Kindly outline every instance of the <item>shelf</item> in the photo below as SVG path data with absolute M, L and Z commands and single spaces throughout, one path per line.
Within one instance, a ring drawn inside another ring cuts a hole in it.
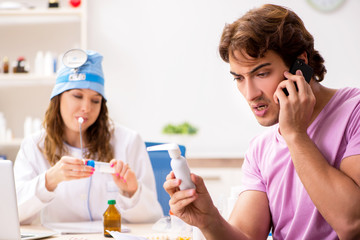
M 62 16 L 81 15 L 82 13 L 82 9 L 80 8 L 55 8 L 51 9 L 24 9 L 4 10 L 0 10 L 0 16 Z
M 6 55 L 9 59 L 9 74 L 3 73 L 3 67 L 1 64 L 0 81 L 0 112 L 3 112 L 7 119 L 8 126 L 12 131 L 14 136 L 23 136 L 23 121 L 27 116 L 42 117 L 48 104 L 49 98 L 49 94 L 55 84 L 56 78 L 55 74 L 47 75 L 39 75 L 35 69 L 35 60 L 37 51 L 41 51 L 45 54 L 49 51 L 55 57 L 72 48 L 76 48 L 87 49 L 87 0 L 81 2 L 80 6 L 76 8 L 69 6 L 67 1 L 61 1 L 60 8 L 47 8 L 48 1 L 19 1 L 26 6 L 33 6 L 32 8 L 6 9 L 0 9 L 0 31 L 4 33 L 1 38 L 2 42 L 0 63 L 3 64 L 3 59 Z M 6 154 L 10 159 L 15 159 L 16 153 L 14 150 L 20 146 L 21 140 L 15 139 L 10 141 L 0 142 L 0 154 Z M 19 56 L 24 56 L 28 64 L 29 73 L 14 73 L 11 71 L 15 64 L 14 63 Z
M 191 158 L 187 157 L 187 160 L 190 168 L 217 168 L 215 169 L 223 168 L 240 168 L 242 165 L 244 160 L 242 157 L 236 158 L 228 158 L 224 157 L 220 158 L 211 157 L 207 158 Z
M 4 10 L 0 10 L 0 19 L 1 17 L 0 25 L 6 25 L 27 24 L 49 24 L 59 22 L 75 22 L 80 21 L 83 12 L 82 8 L 69 8 L 47 9 L 42 9 L 26 9 Z M 44 22 L 44 17 L 46 19 Z
M 55 83 L 56 76 L 55 75 L 49 76 L 39 76 L 34 74 L 28 73 L 20 73 L 16 74 L 0 74 L 0 87 L 19 87 L 23 86 L 42 85 L 54 85 Z

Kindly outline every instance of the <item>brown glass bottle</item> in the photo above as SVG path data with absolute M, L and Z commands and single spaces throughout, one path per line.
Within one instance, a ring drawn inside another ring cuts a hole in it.
M 3 59 L 3 72 L 5 73 L 9 73 L 9 61 L 8 57 L 5 56 Z
M 107 209 L 104 213 L 103 216 L 104 236 L 107 237 L 111 237 L 111 235 L 105 230 L 113 231 L 117 231 L 121 232 L 121 215 L 119 211 L 117 210 L 115 206 L 116 202 L 115 200 L 108 200 L 108 203 L 109 205 Z

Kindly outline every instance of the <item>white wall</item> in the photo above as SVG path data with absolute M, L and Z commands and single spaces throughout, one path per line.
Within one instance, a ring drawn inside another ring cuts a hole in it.
M 138 131 L 145 140 L 160 141 L 166 140 L 161 133 L 162 127 L 169 122 L 177 123 L 188 121 L 200 128 L 199 134 L 186 143 L 188 150 L 188 156 L 240 157 L 247 148 L 249 140 L 264 129 L 258 125 L 242 96 L 238 93 L 230 75 L 228 65 L 222 62 L 217 51 L 220 35 L 225 24 L 234 21 L 249 9 L 271 1 L 235 0 L 144 0 L 134 1 L 114 0 L 98 1 L 88 0 L 88 47 L 104 54 L 104 66 L 108 104 L 112 119 Z M 328 71 L 324 84 L 331 87 L 360 86 L 360 78 L 357 73 L 360 63 L 359 57 L 360 51 L 360 0 L 347 0 L 341 8 L 331 13 L 321 13 L 311 8 L 306 1 L 278 1 L 273 2 L 292 8 L 304 21 L 306 26 L 315 38 L 315 46 L 325 58 Z

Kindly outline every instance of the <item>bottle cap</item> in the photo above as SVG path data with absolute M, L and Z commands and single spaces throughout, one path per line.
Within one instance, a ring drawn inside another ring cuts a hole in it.
M 181 156 L 181 152 L 179 146 L 177 144 L 173 143 L 168 143 L 170 144 L 164 144 L 158 145 L 147 147 L 147 151 L 152 151 L 167 150 L 171 158 L 179 158 Z
M 95 163 L 94 160 L 87 160 L 86 165 L 88 166 L 95 167 Z
M 111 205 L 112 205 L 116 204 L 116 200 L 108 200 L 108 204 Z

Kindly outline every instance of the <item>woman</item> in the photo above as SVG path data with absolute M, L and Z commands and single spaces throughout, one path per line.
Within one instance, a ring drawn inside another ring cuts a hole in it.
M 50 103 L 45 115 L 43 131 L 24 139 L 16 159 L 14 168 L 16 181 L 20 220 L 22 224 L 30 224 L 40 215 L 42 223 L 57 222 L 68 222 L 101 220 L 107 206 L 107 200 L 115 199 L 122 216 L 124 222 L 153 222 L 162 217 L 162 211 L 157 199 L 155 181 L 150 161 L 144 143 L 138 134 L 133 131 L 121 126 L 114 126 L 109 122 L 104 89 L 104 78 L 101 64 L 103 56 L 93 51 L 87 51 L 87 60 L 77 71 L 65 66 L 59 70 L 55 86 L 52 92 Z M 85 158 L 103 162 L 108 162 L 115 170 L 114 174 L 97 172 L 93 167 L 86 165 Z M 81 149 L 79 128 L 82 132 L 83 153 Z M 79 118 L 84 118 L 80 129 Z

